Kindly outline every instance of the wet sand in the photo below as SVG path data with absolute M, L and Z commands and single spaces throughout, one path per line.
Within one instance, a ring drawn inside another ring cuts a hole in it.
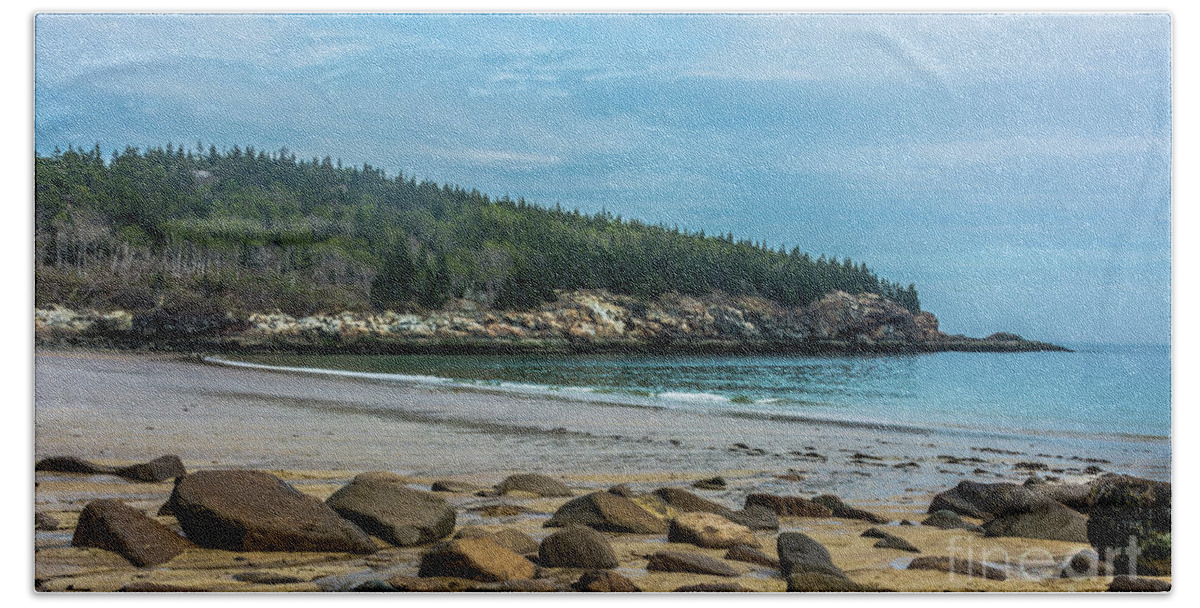
M 387 470 L 410 477 L 414 488 L 428 489 L 433 479 L 456 478 L 488 487 L 513 472 L 540 472 L 562 477 L 577 494 L 626 482 L 638 493 L 664 486 L 689 487 L 693 480 L 722 474 L 730 485 L 721 491 L 692 490 L 707 498 L 737 509 L 750 491 L 805 495 L 831 493 L 893 519 L 921 520 L 932 495 L 965 479 L 1018 482 L 1030 474 L 1015 464 L 1039 461 L 1065 479 L 1088 479 L 1086 459 L 1108 460 L 1103 469 L 1169 479 L 1169 455 L 1163 463 L 1160 447 L 1122 441 L 1109 446 L 1069 440 L 712 415 L 472 390 L 228 368 L 168 356 L 90 352 L 38 352 L 36 358 L 35 456 L 70 455 L 116 464 L 143 461 L 168 453 L 179 454 L 189 470 L 232 467 L 271 470 L 307 493 L 324 498 L 360 471 Z M 36 508 L 60 519 L 60 531 L 36 533 L 36 574 L 45 589 L 114 590 L 133 581 L 155 581 L 216 590 L 314 590 L 336 588 L 367 573 L 415 574 L 421 548 L 388 548 L 370 557 L 323 554 L 242 554 L 192 549 L 160 568 L 140 571 L 110 552 L 69 547 L 70 530 L 84 505 L 92 499 L 115 496 L 153 514 L 170 494 L 171 483 L 133 483 L 115 477 L 37 473 Z M 970 550 L 988 561 L 1019 560 L 1042 565 L 1000 582 L 938 572 L 902 570 L 910 553 L 873 547 L 874 539 L 860 538 L 868 523 L 834 518 L 782 518 L 782 531 L 801 530 L 828 546 L 835 561 L 856 581 L 898 590 L 1104 590 L 1109 578 L 1058 579 L 1045 576 L 1086 544 L 980 536 L 919 526 L 888 528 L 933 556 Z M 565 499 L 489 497 L 446 495 L 459 514 L 458 526 L 515 527 L 539 539 L 551 532 L 540 526 Z M 717 577 L 646 572 L 646 555 L 673 546 L 659 537 L 620 535 L 612 538 L 625 574 L 645 590 L 667 591 L 684 584 L 719 581 Z M 787 583 L 771 569 L 730 561 L 742 574 L 734 581 L 752 590 L 783 591 Z M 299 582 L 268 585 L 236 580 L 232 575 L 250 570 L 282 574 Z M 470 508 L 511 503 L 528 510 L 515 517 L 485 517 Z M 764 552 L 774 555 L 773 534 L 759 533 Z M 682 545 L 676 548 L 720 557 L 724 552 Z

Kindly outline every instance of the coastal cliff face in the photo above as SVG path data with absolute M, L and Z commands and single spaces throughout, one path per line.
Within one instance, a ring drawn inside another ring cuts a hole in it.
M 528 311 L 499 311 L 478 309 L 472 302 L 458 299 L 443 309 L 424 314 L 387 312 L 316 315 L 298 318 L 280 313 L 254 313 L 242 318 L 224 314 L 98 312 L 78 312 L 60 308 L 35 310 L 35 331 L 40 343 L 71 342 L 102 338 L 148 342 L 213 341 L 229 347 L 350 346 L 368 344 L 460 344 L 608 346 L 683 345 L 769 345 L 798 348 L 820 346 L 853 350 L 972 350 L 993 344 L 1003 350 L 1040 350 L 1029 345 L 1042 345 L 1004 333 L 1004 340 L 975 340 L 941 333 L 936 317 L 927 311 L 914 314 L 894 302 L 871 293 L 853 294 L 835 290 L 807 307 L 784 307 L 761 297 L 714 294 L 701 298 L 672 293 L 649 302 L 600 290 L 561 292 L 557 301 Z

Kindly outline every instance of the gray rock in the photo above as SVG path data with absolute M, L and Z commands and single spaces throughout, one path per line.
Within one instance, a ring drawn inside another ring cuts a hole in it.
M 433 542 L 446 537 L 455 529 L 456 513 L 444 499 L 434 494 L 405 487 L 400 481 L 365 474 L 360 475 L 337 491 L 326 500 L 326 504 L 343 517 L 353 522 L 368 533 L 396 546 L 411 546 Z
M 787 577 L 787 592 L 877 592 L 886 590 L 873 586 L 859 584 L 843 576 L 837 576 L 816 572 L 802 572 Z
M 919 549 L 903 538 L 890 534 L 885 534 L 873 547 L 880 548 L 892 549 L 915 553 L 920 553 Z
M 181 459 L 175 455 L 165 455 L 148 462 L 129 466 L 116 469 L 115 474 L 122 477 L 136 481 L 156 483 L 176 478 L 187 473 Z
M 754 493 L 747 496 L 745 502 L 745 507 L 760 506 L 770 509 L 779 516 L 792 517 L 817 517 L 821 518 L 833 516 L 832 512 L 828 507 L 798 496 L 782 496 L 767 494 Z
M 654 491 L 655 495 L 668 505 L 680 512 L 702 512 L 713 513 L 724 516 L 732 510 L 722 505 L 708 500 L 688 491 L 677 488 L 668 488 L 664 487 Z
M 1025 509 L 1004 512 L 982 526 L 986 536 L 1001 537 L 1019 537 L 1087 543 L 1087 520 L 1083 515 L 1057 502 L 1046 499 Z
M 780 569 L 785 577 L 800 573 L 816 573 L 845 578 L 845 573 L 832 562 L 831 557 L 827 549 L 817 541 L 800 532 L 786 532 L 779 535 L 777 539 L 777 553 L 779 557 Z
M 42 531 L 52 531 L 57 530 L 60 525 L 60 523 L 58 519 L 45 513 L 39 512 L 35 512 L 35 530 Z
M 1170 483 L 1125 476 L 1108 474 L 1097 479 L 1089 499 L 1089 518 L 1086 526 L 1088 541 L 1099 554 L 1112 562 L 1116 573 L 1164 576 L 1171 575 L 1171 547 L 1172 491 Z M 1136 544 L 1136 564 L 1129 559 L 1132 551 L 1129 547 L 1131 537 Z
M 727 481 L 722 477 L 718 476 L 712 478 L 700 480 L 693 482 L 692 486 L 698 489 L 711 490 L 724 490 L 727 486 Z
M 731 521 L 745 526 L 753 530 L 766 530 L 771 531 L 778 530 L 780 526 L 778 516 L 771 509 L 758 505 L 752 505 L 741 510 L 724 513 L 722 515 Z
M 909 564 L 907 570 L 934 570 L 1002 581 L 1007 579 L 1007 574 L 1003 570 L 975 561 L 948 556 L 915 557 Z
M 922 521 L 921 525 L 934 527 L 945 530 L 960 529 L 975 531 L 981 531 L 980 527 L 965 521 L 956 512 L 948 510 L 942 510 L 934 513 Z
M 540 566 L 600 569 L 610 569 L 618 566 L 618 561 L 612 546 L 603 535 L 589 527 L 577 525 L 572 525 L 549 536 L 542 541 L 538 552 L 539 558 L 538 562 Z
M 431 486 L 431 491 L 436 492 L 470 494 L 478 491 L 482 488 L 474 484 L 452 480 L 437 480 Z
M 931 514 L 945 509 L 966 516 L 987 520 L 1002 512 L 1027 509 L 1041 498 L 1028 488 L 1010 483 L 999 483 L 987 484 L 970 481 L 962 481 L 956 487 L 938 494 L 934 497 L 928 510 Z
M 617 573 L 606 570 L 593 570 L 585 573 L 570 587 L 576 591 L 587 592 L 641 592 L 640 588 L 627 578 Z
M 1078 552 L 1070 559 L 1060 573 L 1060 578 L 1069 578 L 1092 577 L 1100 574 L 1100 563 L 1099 556 L 1093 551 L 1089 549 L 1085 549 Z

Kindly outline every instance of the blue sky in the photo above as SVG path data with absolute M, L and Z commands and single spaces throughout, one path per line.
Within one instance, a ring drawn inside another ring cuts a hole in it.
M 944 330 L 978 336 L 1001 330 L 1055 341 L 1169 342 L 1170 333 L 1171 21 L 1166 15 L 616 15 L 596 16 L 380 15 L 38 16 L 35 41 L 35 140 L 42 154 L 67 145 L 112 147 L 208 143 L 290 149 L 305 158 L 319 154 L 526 199 L 721 232 L 864 261 L 888 279 L 917 283 L 924 307 L 938 314 Z

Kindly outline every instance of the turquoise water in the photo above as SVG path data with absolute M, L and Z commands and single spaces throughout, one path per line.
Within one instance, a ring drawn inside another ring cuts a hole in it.
M 905 356 L 840 357 L 772 356 L 451 356 L 278 356 L 242 357 L 245 361 L 271 365 L 346 371 L 383 380 L 479 385 L 516 392 L 549 393 L 662 407 L 754 413 L 936 428 L 957 428 L 1103 438 L 1171 436 L 1170 346 L 1152 345 L 1071 345 L 1077 352 L 1001 353 L 941 353 Z

